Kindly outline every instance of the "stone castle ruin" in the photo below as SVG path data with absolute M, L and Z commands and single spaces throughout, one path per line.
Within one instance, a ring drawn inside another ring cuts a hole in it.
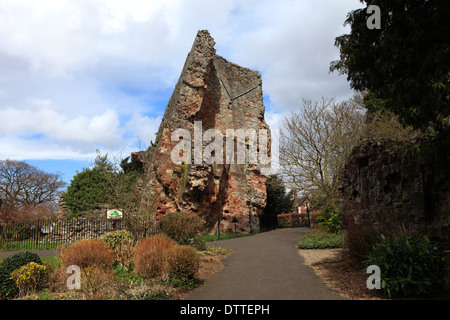
M 367 141 L 359 146 L 355 147 L 351 155 L 346 159 L 341 189 L 342 201 L 342 225 L 344 236 L 358 233 L 358 228 L 365 227 L 371 227 L 385 234 L 390 231 L 426 234 L 434 240 L 440 242 L 445 249 L 450 249 L 450 169 L 448 165 L 450 160 L 450 153 L 447 147 L 442 147 L 432 139 L 423 141 L 419 140 L 402 144 L 387 140 L 381 141 Z
M 141 209 L 154 211 L 157 217 L 173 212 L 195 212 L 204 219 L 210 232 L 215 232 L 219 226 L 221 232 L 243 232 L 250 232 L 259 228 L 259 215 L 263 213 L 266 202 L 266 178 L 263 165 L 251 157 L 251 151 L 259 154 L 266 149 L 266 155 L 270 158 L 270 131 L 264 119 L 265 108 L 263 102 L 261 77 L 258 72 L 233 64 L 216 54 L 215 43 L 207 30 L 198 32 L 166 110 L 152 147 L 146 152 L 134 153 L 132 156 L 143 164 L 145 174 L 140 188 L 141 196 Z M 246 133 L 268 132 L 267 137 L 268 143 L 262 144 L 261 136 L 248 134 L 243 137 L 236 134 L 239 129 Z M 245 161 L 237 161 L 241 150 L 245 150 Z M 231 157 L 225 150 L 232 142 Z M 214 148 L 213 142 L 224 148 Z M 185 161 L 173 161 L 180 158 Z

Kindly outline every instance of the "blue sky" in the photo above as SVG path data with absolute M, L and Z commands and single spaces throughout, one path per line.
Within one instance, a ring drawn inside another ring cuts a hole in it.
M 217 53 L 232 62 L 257 70 L 262 74 L 266 119 L 270 126 L 280 128 L 284 116 L 301 107 L 302 98 L 317 100 L 323 97 L 333 97 L 340 101 L 353 95 L 345 77 L 329 73 L 329 62 L 338 58 L 338 50 L 334 45 L 334 38 L 349 31 L 343 24 L 348 11 L 362 7 L 358 0 L 328 0 L 320 1 L 304 0 L 260 1 L 230 0 L 213 1 L 199 0 L 162 1 L 152 0 L 0 0 L 0 159 L 24 160 L 48 172 L 61 172 L 68 183 L 75 173 L 94 161 L 96 149 L 119 158 L 146 147 L 154 137 L 187 55 L 198 30 L 208 29 L 215 40 Z

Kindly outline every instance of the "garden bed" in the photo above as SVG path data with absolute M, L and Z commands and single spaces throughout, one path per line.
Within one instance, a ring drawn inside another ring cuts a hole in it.
M 121 300 L 176 300 L 180 299 L 190 291 L 211 277 L 217 272 L 223 268 L 222 260 L 228 256 L 233 251 L 220 248 L 211 248 L 200 253 L 201 257 L 199 270 L 196 276 L 195 283 L 192 283 L 191 287 L 187 286 L 180 287 L 173 283 L 167 282 L 160 278 L 155 278 L 143 279 L 132 272 L 122 271 L 116 270 L 112 273 L 103 275 L 106 282 L 98 293 L 94 295 L 77 290 L 69 290 L 64 285 L 64 281 L 69 276 L 59 269 L 55 269 L 54 281 L 49 287 L 42 291 L 35 294 L 21 297 L 15 300 L 82 300 L 89 299 L 102 300 L 106 299 Z M 51 262 L 55 264 L 55 256 Z
M 342 257 L 342 249 L 328 249 L 306 250 L 300 249 L 299 253 L 305 260 L 305 264 L 309 265 L 322 280 L 327 285 L 332 289 L 347 299 L 356 300 L 378 300 L 389 299 L 379 290 L 369 290 L 366 285 L 367 277 L 363 268 L 358 268 L 347 263 Z M 450 264 L 447 262 L 446 285 L 442 292 L 427 298 L 435 300 L 440 299 L 450 299 Z M 426 299 L 421 296 L 419 299 Z M 409 298 L 412 299 L 417 299 L 419 298 Z
M 223 267 L 222 260 L 233 251 L 213 246 L 200 250 L 190 249 L 196 252 L 199 259 L 198 269 L 192 278 L 184 279 L 169 274 L 153 275 L 136 271 L 124 264 L 119 263 L 120 259 L 112 266 L 98 266 L 94 265 L 84 266 L 81 271 L 81 289 L 72 290 L 68 288 L 67 282 L 70 275 L 66 273 L 66 268 L 63 266 L 67 258 L 62 255 L 42 258 L 42 264 L 48 276 L 45 281 L 45 285 L 36 290 L 32 290 L 33 293 L 20 294 L 14 300 L 176 300 L 180 299 L 191 290 L 201 285 Z M 101 256 L 97 249 L 97 260 Z M 120 257 L 116 251 L 116 260 Z M 182 248 L 183 246 L 174 245 L 175 247 Z M 75 245 L 70 247 L 75 248 Z
M 322 280 L 327 285 L 332 289 L 337 292 L 345 298 L 355 300 L 368 300 L 383 299 L 384 297 L 381 293 L 376 290 L 369 290 L 366 286 L 366 279 L 365 270 L 354 268 L 352 268 L 346 264 L 342 257 L 342 249 L 318 249 L 314 250 L 299 250 L 300 255 L 305 259 L 305 264 L 309 265 Z

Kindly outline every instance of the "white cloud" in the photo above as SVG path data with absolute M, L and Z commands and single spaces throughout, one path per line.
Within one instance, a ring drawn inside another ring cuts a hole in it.
M 348 11 L 355 7 L 355 2 L 342 1 L 323 1 L 319 2 L 307 1 L 298 2 L 295 6 L 291 1 L 286 1 L 281 4 L 277 2 L 256 8 L 261 16 L 269 16 L 273 19 L 270 24 L 266 24 L 242 34 L 236 39 L 234 45 L 240 49 L 233 52 L 233 56 L 239 63 L 259 69 L 263 74 L 263 86 L 265 93 L 269 95 L 273 104 L 282 110 L 299 108 L 302 98 L 319 99 L 323 96 L 346 98 L 350 91 L 345 77 L 338 77 L 334 74 L 329 75 L 329 65 L 332 60 L 338 59 L 338 49 L 334 47 L 334 38 L 348 31 L 342 26 Z
M 8 54 L 20 57 L 29 63 L 29 67 L 35 73 L 42 73 L 57 77 L 64 77 L 73 76 L 73 73 L 94 68 L 106 58 L 137 59 L 138 63 L 143 61 L 156 63 L 155 57 L 164 58 L 169 48 L 164 43 L 166 29 L 164 20 L 158 13 L 162 4 L 155 1 L 138 1 L 134 0 L 122 1 L 68 1 L 44 1 L 25 0 L 21 1 L 4 1 L 0 3 L 0 50 Z
M 89 159 L 90 160 L 95 158 L 95 149 L 87 153 L 81 153 L 67 145 L 63 146 L 44 139 L 37 140 L 33 139 L 26 139 L 18 137 L 0 137 L 0 145 L 2 146 L 1 153 L 1 159 L 7 159 L 24 160 L 28 159 L 43 160 L 48 159 L 63 160 L 68 159 L 85 161 Z
M 78 70 L 95 63 L 96 56 L 92 54 L 93 38 L 87 36 L 74 27 L 78 22 L 74 21 L 75 6 L 67 1 L 2 1 L 0 5 L 0 35 L 1 41 L 0 49 L 7 54 L 20 57 L 29 63 L 29 68 L 34 72 L 44 72 L 56 76 L 66 76 L 68 71 Z
M 344 77 L 328 74 L 329 62 L 338 58 L 338 50 L 333 46 L 334 38 L 344 32 L 342 25 L 348 11 L 359 6 L 358 0 L 294 1 L 225 0 L 221 1 L 193 0 L 56 0 L 1 0 L 0 5 L 0 129 L 0 158 L 14 155 L 18 158 L 83 158 L 93 153 L 98 146 L 114 150 L 136 147 L 136 143 L 149 144 L 158 128 L 162 115 L 198 29 L 208 29 L 215 40 L 218 54 L 235 63 L 258 70 L 262 73 L 264 94 L 270 98 L 271 105 L 266 115 L 270 126 L 278 124 L 284 113 L 301 106 L 301 98 L 318 99 L 322 96 L 346 97 L 350 91 Z
M 101 144 L 108 148 L 118 147 L 124 143 L 121 133 L 120 123 L 116 112 L 112 110 L 108 110 L 102 114 L 91 117 L 79 116 L 71 119 L 64 115 L 58 112 L 58 107 L 48 100 L 34 99 L 29 99 L 28 107 L 24 108 L 7 108 L 0 110 L 0 118 L 3 124 L 0 128 L 0 137 L 17 136 L 28 139 L 32 136 L 42 136 L 47 140 L 68 145 L 84 153 L 95 149 L 96 145 Z
M 267 124 L 268 124 L 270 129 L 280 129 L 280 131 L 283 127 L 283 121 L 285 117 L 285 116 L 289 114 L 289 112 L 280 112 L 266 111 L 265 116 L 265 120 Z
M 127 122 L 125 126 L 132 137 L 137 139 L 136 143 L 148 146 L 151 141 L 155 142 L 155 137 L 161 123 L 162 118 L 163 117 L 159 116 L 155 118 L 152 118 L 138 114 L 133 114 L 132 118 Z

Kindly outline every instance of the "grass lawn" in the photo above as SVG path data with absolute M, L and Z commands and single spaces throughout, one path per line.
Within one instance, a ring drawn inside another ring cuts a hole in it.
M 313 233 L 307 234 L 303 236 L 298 240 L 297 245 L 299 249 L 322 249 L 341 248 L 343 243 L 341 234 L 334 234 L 323 232 Z
M 43 263 L 47 263 L 51 265 L 51 266 L 55 268 L 59 266 L 60 264 L 60 258 L 56 256 L 51 256 L 49 257 L 40 257 Z M 0 259 L 0 263 L 2 263 L 4 259 Z
M 233 234 L 220 234 L 220 238 L 218 238 L 216 234 L 214 235 L 207 234 L 202 236 L 201 239 L 205 241 L 206 242 L 211 242 L 220 240 L 224 240 L 241 237 L 249 236 L 257 234 L 258 233 L 253 233 L 237 234 L 231 233 Z

